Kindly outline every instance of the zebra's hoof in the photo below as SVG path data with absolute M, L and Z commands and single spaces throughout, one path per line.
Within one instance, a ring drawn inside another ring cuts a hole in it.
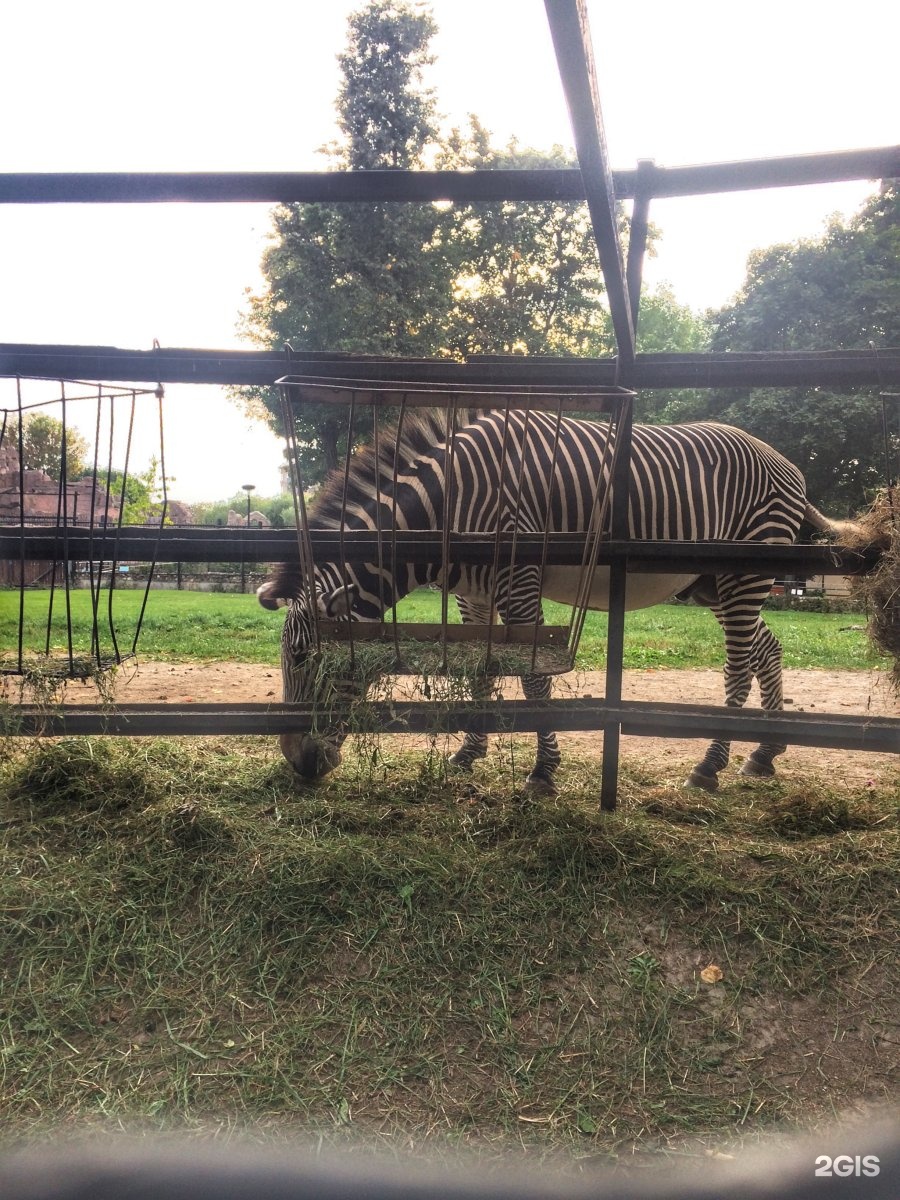
M 758 760 L 751 756 L 744 761 L 739 774 L 745 776 L 761 778 L 769 778 L 775 775 L 775 767 L 770 763 Z
M 485 757 L 485 753 L 479 754 L 474 754 L 462 751 L 458 751 L 453 754 L 448 756 L 447 761 L 448 766 L 454 771 L 460 773 L 471 774 L 473 769 L 474 762 L 479 758 Z
M 715 774 L 707 774 L 699 770 L 699 768 L 694 768 L 685 783 L 684 787 L 698 788 L 711 793 L 716 791 L 719 785 L 718 776 Z
M 546 776 L 536 775 L 530 775 L 526 780 L 523 786 L 523 794 L 530 799 L 536 799 L 554 797 L 558 794 L 558 790 L 552 779 Z

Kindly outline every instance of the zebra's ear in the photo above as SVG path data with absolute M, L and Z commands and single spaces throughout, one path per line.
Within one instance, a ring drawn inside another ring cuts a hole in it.
M 329 619 L 338 619 L 347 618 L 351 613 L 354 601 L 360 592 L 356 584 L 349 584 L 339 587 L 330 593 L 319 595 L 318 604 L 321 615 Z

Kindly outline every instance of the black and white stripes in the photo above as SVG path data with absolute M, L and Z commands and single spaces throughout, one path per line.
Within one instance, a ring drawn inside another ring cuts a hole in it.
M 456 532 L 584 532 L 599 520 L 608 521 L 611 458 L 608 425 L 544 412 L 498 409 L 469 414 L 448 443 L 446 413 L 426 412 L 407 417 L 399 433 L 380 433 L 378 447 L 364 447 L 327 481 L 309 511 L 310 528 L 390 530 L 452 530 Z M 628 535 L 637 539 L 692 541 L 720 540 L 792 543 L 809 508 L 802 473 L 774 449 L 735 427 L 706 424 L 634 427 L 628 506 Z M 404 595 L 422 585 L 443 581 L 460 599 L 463 620 L 485 620 L 494 610 L 506 624 L 541 621 L 541 596 L 573 602 L 578 568 L 448 565 L 448 580 L 440 580 L 442 566 L 399 563 L 393 572 L 386 550 L 376 563 L 357 565 L 329 563 L 315 567 L 316 608 L 321 614 L 377 621 Z M 744 704 L 754 675 L 759 679 L 764 707 L 781 706 L 780 646 L 760 620 L 760 609 L 773 581 L 756 576 L 727 575 L 705 580 L 701 590 L 724 630 L 726 699 L 731 706 Z M 290 603 L 282 640 L 286 700 L 296 699 L 315 629 L 297 566 L 284 565 L 259 591 L 261 604 Z M 697 576 L 629 576 L 627 606 L 640 608 L 692 587 Z M 528 782 L 534 788 L 550 788 L 560 758 L 554 734 L 539 738 L 537 761 Z M 728 759 L 728 746 L 715 742 L 691 776 L 692 783 L 711 788 Z M 784 747 L 760 746 L 744 767 L 749 773 L 772 774 L 772 758 Z M 468 737 L 454 758 L 463 767 L 484 753 L 484 738 Z M 526 696 L 540 698 L 549 694 L 549 677 L 533 675 L 522 678 Z M 605 608 L 605 573 L 598 568 L 589 600 L 590 607 Z

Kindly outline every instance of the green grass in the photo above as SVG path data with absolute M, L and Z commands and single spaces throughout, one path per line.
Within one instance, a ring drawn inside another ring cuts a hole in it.
M 274 663 L 279 659 L 283 613 L 265 611 L 251 595 L 206 593 L 159 590 L 150 593 L 137 650 L 147 658 L 180 661 L 191 659 L 204 661 L 225 660 Z M 130 650 L 143 600 L 142 592 L 121 590 L 114 593 L 113 625 L 122 650 Z M 44 652 L 49 597 L 47 591 L 28 591 L 25 595 L 25 647 Z M 86 589 L 71 593 L 74 643 L 86 654 L 90 651 L 92 614 L 91 594 Z M 13 648 L 17 641 L 19 593 L 0 590 L 0 646 Z M 64 598 L 58 594 L 54 602 L 51 646 L 58 654 L 66 648 L 66 618 Z M 104 591 L 99 609 L 102 649 L 106 653 L 112 646 L 107 619 L 107 595 Z
M 885 1099 L 897 989 L 897 803 L 889 786 L 828 797 L 786 778 L 773 784 L 731 783 L 716 798 L 663 789 L 626 773 L 620 814 L 602 820 L 596 809 L 597 766 L 566 759 L 560 799 L 528 804 L 515 794 L 511 762 L 529 752 L 512 742 L 478 766 L 477 789 L 444 777 L 440 758 L 387 747 L 385 760 L 360 757 L 316 788 L 298 788 L 271 743 L 254 739 L 165 741 L 81 739 L 15 745 L 0 764 L 0 912 L 0 1110 L 8 1139 L 36 1138 L 53 1129 L 175 1128 L 218 1134 L 240 1127 L 263 1139 L 311 1134 L 339 1144 L 362 1137 L 401 1149 L 463 1145 L 593 1157 L 641 1148 L 677 1148 L 694 1136 L 741 1137 L 779 1120 L 815 1124 L 847 1104 Z M 698 972 L 712 961 L 723 970 L 721 984 L 705 985 Z
M 155 591 L 150 596 L 138 648 L 143 657 L 179 661 L 191 659 L 271 663 L 279 661 L 282 613 L 265 612 L 250 595 Z M 663 605 L 626 615 L 625 667 L 667 668 L 720 667 L 723 660 L 722 634 L 710 612 L 691 606 Z M 787 667 L 842 669 L 864 669 L 873 666 L 864 631 L 845 628 L 862 620 L 845 615 L 774 611 L 765 614 L 766 622 L 783 643 Z M 579 669 L 601 669 L 605 663 L 607 614 L 591 613 L 587 618 L 577 661 Z M 27 592 L 26 597 L 26 647 L 42 652 L 47 624 L 47 592 Z M 124 591 L 115 594 L 114 622 L 123 648 L 130 648 L 142 597 L 138 592 Z M 440 596 L 423 590 L 401 602 L 401 620 L 440 621 Z M 90 648 L 91 605 L 89 592 L 77 591 L 71 597 L 76 646 L 86 654 Z M 11 648 L 17 644 L 18 593 L 0 590 L 0 645 Z M 58 652 L 65 647 L 65 609 L 57 596 L 51 642 Z M 568 610 L 549 602 L 544 605 L 547 623 L 568 624 Z M 102 632 L 104 650 L 110 647 L 109 634 Z M 459 620 L 454 603 L 450 604 L 451 620 Z

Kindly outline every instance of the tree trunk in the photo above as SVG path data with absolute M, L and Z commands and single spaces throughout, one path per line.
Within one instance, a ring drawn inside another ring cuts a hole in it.
M 322 431 L 322 447 L 326 474 L 338 468 L 339 462 L 338 455 L 339 423 L 333 418 L 327 418 L 324 423 Z

